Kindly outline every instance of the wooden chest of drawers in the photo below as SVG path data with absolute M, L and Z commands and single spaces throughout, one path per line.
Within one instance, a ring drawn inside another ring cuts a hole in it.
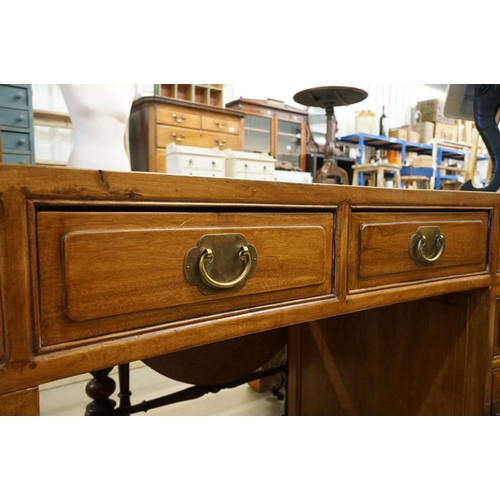
M 132 171 L 169 172 L 166 163 L 166 144 L 174 143 L 178 145 L 211 148 L 242 150 L 243 146 L 243 126 L 244 114 L 236 111 L 160 97 L 146 97 L 136 100 L 131 110 L 130 125 L 130 143 Z

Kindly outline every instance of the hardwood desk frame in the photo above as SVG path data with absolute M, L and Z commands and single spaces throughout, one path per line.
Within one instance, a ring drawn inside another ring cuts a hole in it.
M 38 415 L 38 385 L 59 379 L 251 334 L 289 327 L 289 376 L 288 405 L 289 415 L 397 415 L 410 414 L 485 415 L 497 412 L 500 399 L 500 346 L 498 333 L 500 294 L 498 234 L 500 203 L 498 194 L 414 191 L 343 186 L 303 185 L 231 179 L 208 179 L 149 173 L 122 173 L 1 164 L 0 172 L 0 415 Z M 239 232 L 255 243 L 260 258 L 257 271 L 241 291 L 205 296 L 182 279 L 182 257 L 205 231 Z M 447 239 L 443 258 L 430 265 L 418 265 L 409 257 L 408 240 L 419 226 L 438 226 Z M 165 261 L 166 282 L 155 283 L 156 267 Z M 110 232 L 127 250 L 111 254 Z M 133 245 L 135 235 L 150 246 L 151 259 L 144 259 L 144 245 Z M 143 266 L 149 273 L 150 288 L 132 266 Z M 168 253 L 162 254 L 162 237 L 167 238 Z M 85 273 L 78 267 L 98 261 Z M 168 295 L 173 282 L 178 298 Z M 120 291 L 128 300 L 112 297 Z M 124 255 L 130 258 L 130 270 Z

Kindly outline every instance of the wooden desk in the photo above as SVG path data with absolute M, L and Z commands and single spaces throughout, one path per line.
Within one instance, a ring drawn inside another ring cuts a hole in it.
M 493 397 L 499 398 L 500 349 L 498 327 L 500 296 L 498 232 L 500 198 L 497 194 L 393 190 L 339 186 L 283 184 L 232 179 L 208 179 L 149 173 L 119 173 L 1 164 L 0 169 L 0 296 L 0 414 L 38 414 L 38 385 L 62 378 L 264 331 L 270 340 L 277 328 L 289 328 L 288 410 L 291 415 L 354 414 L 379 415 L 481 415 L 491 413 Z M 201 267 L 216 284 L 215 288 L 200 277 Z M 211 263 L 207 250 L 211 245 L 217 266 Z M 237 283 L 228 289 L 217 288 L 230 280 Z M 215 235 L 215 243 L 203 243 L 206 235 Z M 190 251 L 195 264 L 184 260 Z M 233 238 L 240 233 L 246 242 Z

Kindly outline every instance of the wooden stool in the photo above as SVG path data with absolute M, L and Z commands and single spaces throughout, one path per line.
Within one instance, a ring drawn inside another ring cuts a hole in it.
M 426 176 L 402 176 L 401 181 L 403 185 L 403 188 L 408 189 L 430 189 L 430 178 Z
M 385 174 L 390 173 L 394 175 L 394 187 L 398 188 L 401 186 L 400 165 L 383 163 L 379 164 L 371 164 L 353 165 L 353 185 L 358 187 L 359 183 L 360 174 L 369 174 L 369 186 L 385 187 Z

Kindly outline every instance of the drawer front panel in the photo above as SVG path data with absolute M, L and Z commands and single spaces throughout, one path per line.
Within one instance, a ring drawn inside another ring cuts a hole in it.
M 201 147 L 213 148 L 228 149 L 238 150 L 240 147 L 240 141 L 239 136 L 225 134 L 223 133 L 215 133 L 203 132 L 200 138 L 198 146 Z
M 11 106 L 17 106 L 28 107 L 28 92 L 26 88 L 4 85 L 0 85 L 0 103 L 5 104 Z
M 186 168 L 182 167 L 179 175 L 185 175 L 205 177 L 225 177 L 225 173 L 223 170 L 217 169 L 216 170 L 200 169 Z
M 30 137 L 29 133 L 15 132 L 7 131 L 3 130 L 2 133 L 2 146 L 3 150 L 30 151 Z
M 198 131 L 183 129 L 177 127 L 157 126 L 157 147 L 165 148 L 167 144 L 174 143 L 181 145 L 198 145 L 202 134 Z
M 20 154 L 14 155 L 16 154 L 5 154 L 4 152 L 3 157 L 3 162 L 5 163 L 16 164 L 30 164 L 34 163 L 30 154 L 26 155 Z
M 350 291 L 409 282 L 475 273 L 487 272 L 488 266 L 487 258 L 488 254 L 489 212 L 485 212 L 467 213 L 427 214 L 401 213 L 352 213 L 350 232 L 348 280 Z M 421 227 L 437 227 L 444 237 L 444 250 L 439 258 L 440 248 L 428 255 L 430 259 L 438 257 L 435 262 L 418 263 L 411 255 L 410 241 Z
M 201 126 L 203 130 L 221 133 L 235 134 L 235 135 L 239 134 L 240 130 L 240 122 L 236 120 L 222 116 L 221 117 L 211 116 L 204 116 L 204 114 L 201 118 Z
M 259 161 L 243 160 L 233 160 L 230 164 L 231 170 L 237 174 L 235 175 L 242 174 L 246 175 L 265 174 L 272 173 L 274 170 L 274 163 L 267 163 Z
M 19 109 L 15 109 L 0 107 L 0 125 L 7 127 L 28 128 L 30 126 L 28 110 Z
M 241 174 L 237 174 L 235 177 L 237 178 L 251 180 L 275 181 L 276 179 L 273 173 L 250 174 L 242 173 Z
M 157 131 L 157 147 L 161 148 L 165 148 L 167 144 L 174 142 L 179 145 L 185 145 L 206 148 L 219 148 L 224 149 L 228 148 L 238 150 L 240 143 L 239 136 L 235 136 L 222 133 L 215 133 L 190 131 L 172 127 L 158 126 Z
M 201 123 L 201 118 L 199 114 L 186 112 L 181 109 L 165 109 L 159 108 L 157 111 L 157 122 L 162 125 L 173 126 L 177 128 L 183 128 L 200 129 Z
M 194 155 L 188 155 L 182 154 L 178 156 L 180 161 L 179 161 L 181 168 L 187 169 L 188 171 L 192 169 L 212 171 L 213 170 L 224 170 L 224 158 L 213 158 Z
M 127 214 L 42 212 L 37 216 L 39 255 L 39 283 L 42 343 L 48 345 L 111 333 L 123 321 L 123 330 L 284 301 L 330 294 L 332 289 L 333 214 L 290 214 L 286 217 L 270 214 L 136 213 Z M 257 271 L 240 291 L 219 291 L 211 295 L 205 295 L 187 281 L 184 271 L 184 257 L 206 234 L 236 234 L 244 234 L 248 243 L 256 248 L 258 258 Z

